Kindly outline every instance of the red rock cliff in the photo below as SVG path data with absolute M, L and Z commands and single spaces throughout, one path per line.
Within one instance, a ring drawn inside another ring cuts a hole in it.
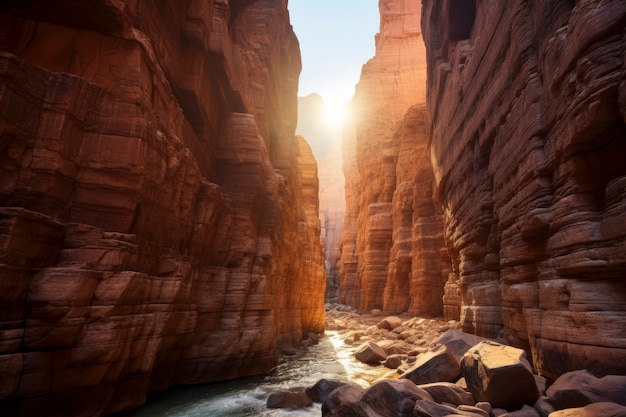
M 428 138 L 425 132 L 425 79 L 426 75 L 425 52 L 420 26 L 421 1 L 384 0 L 379 3 L 381 18 L 381 27 L 376 39 L 376 55 L 364 66 L 352 105 L 355 119 L 344 138 L 344 170 L 346 177 L 346 211 L 341 242 L 340 283 L 339 301 L 363 310 L 380 309 L 391 312 L 409 312 L 417 314 L 439 314 L 442 310 L 443 287 L 447 274 L 443 237 L 441 212 L 433 201 L 433 176 L 428 149 Z
M 327 281 L 325 302 L 336 302 L 338 297 L 338 262 L 340 257 L 339 244 L 345 208 L 345 182 L 342 170 L 341 129 L 329 127 L 324 121 L 324 102 L 320 95 L 314 93 L 304 97 L 298 97 L 298 125 L 296 129 L 297 134 L 303 135 L 311 145 L 314 154 L 318 162 L 319 192 L 319 215 L 325 256 L 326 276 Z
M 626 342 L 622 334 L 626 324 L 626 165 L 622 159 L 626 153 L 626 3 L 622 1 L 526 1 L 492 2 L 449 0 L 424 0 L 423 24 L 428 58 L 428 116 L 437 195 L 445 209 L 446 234 L 454 261 L 455 276 L 448 286 L 450 312 L 457 306 L 464 329 L 489 337 L 501 332 L 512 341 L 531 350 L 535 367 L 544 375 L 555 376 L 574 369 L 586 368 L 597 374 L 626 372 Z
M 287 1 L 235 0 L 142 2 L 98 0 L 87 5 L 72 0 L 54 1 L 5 1 L 0 7 L 0 374 L 0 415 L 100 415 L 140 404 L 148 391 L 173 385 L 215 381 L 268 371 L 278 361 L 277 347 L 300 344 L 304 333 L 323 331 L 324 276 L 317 216 L 317 182 L 306 146 L 295 138 L 297 87 L 300 64 L 298 44 L 289 23 Z

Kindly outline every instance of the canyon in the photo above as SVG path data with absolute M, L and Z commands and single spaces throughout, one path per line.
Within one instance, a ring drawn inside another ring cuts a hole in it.
M 96 0 L 87 7 L 78 1 L 9 0 L 0 5 L 0 373 L 0 415 L 98 416 L 142 405 L 148 393 L 179 385 L 222 381 L 269 372 L 282 357 L 324 333 L 325 298 L 367 313 L 439 318 L 477 336 L 503 340 L 525 351 L 534 371 L 553 381 L 567 372 L 584 369 L 597 376 L 626 373 L 626 163 L 626 3 L 618 0 L 514 0 L 506 3 L 465 0 L 381 0 L 375 56 L 364 65 L 352 104 L 352 117 L 343 128 L 343 141 L 313 141 L 317 122 L 304 120 L 305 106 L 314 114 L 320 105 L 315 96 L 298 99 L 300 47 L 289 21 L 288 0 L 186 0 L 178 1 Z

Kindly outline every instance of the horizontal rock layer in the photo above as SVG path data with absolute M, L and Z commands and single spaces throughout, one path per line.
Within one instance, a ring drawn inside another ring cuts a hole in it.
M 618 1 L 532 1 L 492 2 L 424 0 L 422 24 L 427 49 L 428 71 L 427 106 L 437 196 L 444 206 L 446 237 L 453 259 L 454 274 L 446 287 L 446 311 L 453 317 L 458 311 L 464 330 L 495 337 L 501 331 L 510 341 L 531 351 L 535 368 L 545 375 L 555 377 L 569 370 L 586 368 L 597 374 L 626 373 L 626 342 L 620 331 L 626 326 L 626 290 L 624 276 L 626 269 L 626 165 L 622 160 L 626 152 L 626 42 L 624 37 L 626 3 Z
M 266 372 L 278 362 L 277 347 L 301 344 L 303 333 L 323 331 L 325 280 L 319 234 L 316 167 L 309 147 L 295 137 L 297 84 L 300 62 L 298 45 L 289 23 L 286 1 L 216 1 L 150 2 L 97 0 L 88 7 L 70 0 L 50 4 L 44 1 L 4 2 L 0 9 L 0 377 L 0 415 L 101 415 L 141 404 L 147 392 L 172 385 L 215 381 Z
M 433 200 L 433 176 L 428 148 L 428 137 L 425 133 L 425 107 L 424 103 L 426 66 L 423 40 L 419 24 L 422 3 L 397 0 L 380 1 L 381 27 L 376 39 L 376 55 L 363 68 L 353 101 L 354 125 L 347 126 L 344 138 L 344 171 L 346 178 L 346 210 L 341 241 L 339 301 L 363 311 L 378 309 L 389 312 L 405 312 L 436 315 L 442 312 L 444 288 L 450 263 L 444 249 L 442 212 Z

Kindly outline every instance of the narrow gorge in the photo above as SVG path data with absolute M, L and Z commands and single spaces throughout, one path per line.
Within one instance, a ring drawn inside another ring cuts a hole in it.
M 7 0 L 0 3 L 0 381 L 0 416 L 104 416 L 143 405 L 148 394 L 177 386 L 222 382 L 271 372 L 286 357 L 315 342 L 325 331 L 327 301 L 364 315 L 404 317 L 386 330 L 454 326 L 473 337 L 496 339 L 523 350 L 534 373 L 552 382 L 570 371 L 585 370 L 596 376 L 626 375 L 626 105 L 626 2 L 619 0 L 379 0 L 380 28 L 375 38 L 375 55 L 363 66 L 340 142 L 325 138 L 313 113 L 320 111 L 319 96 L 298 97 L 301 55 L 287 0 L 105 0 L 81 1 Z M 340 415 L 322 407 L 327 417 Z

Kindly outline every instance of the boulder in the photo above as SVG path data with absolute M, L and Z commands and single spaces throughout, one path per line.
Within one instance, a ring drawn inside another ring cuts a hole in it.
M 370 341 L 363 344 L 358 348 L 355 354 L 356 359 L 363 363 L 370 364 L 378 363 L 385 360 L 387 358 L 387 354 L 385 352 L 380 346 L 375 343 Z
M 322 417 L 343 417 L 347 416 L 358 417 L 370 417 L 375 415 L 373 410 L 366 404 L 361 401 L 366 389 L 356 385 L 349 384 L 339 387 L 332 391 L 322 403 Z
M 388 379 L 384 379 L 373 384 L 364 394 L 361 401 L 369 406 L 375 412 L 377 417 L 412 417 L 415 404 L 418 400 L 432 400 L 431 395 L 408 380 Z
M 272 393 L 268 398 L 266 404 L 267 408 L 283 408 L 294 409 L 305 408 L 311 406 L 312 402 L 310 398 L 303 392 L 292 392 L 287 391 L 283 392 Z
M 535 402 L 534 407 L 539 413 L 540 417 L 548 417 L 552 412 L 556 411 L 556 409 L 550 402 L 548 397 L 546 396 L 540 396 L 540 398 Z
M 383 365 L 388 368 L 391 369 L 396 369 L 401 366 L 403 362 L 402 357 L 403 359 L 403 355 L 399 355 L 396 354 L 388 356 Z
M 590 404 L 584 407 L 570 408 L 553 412 L 548 417 L 626 417 L 626 407 L 622 405 L 610 402 L 599 402 L 597 403 Z
M 436 341 L 437 344 L 445 345 L 457 359 L 460 362 L 464 354 L 471 348 L 481 342 L 487 340 L 485 338 L 453 329 L 447 331 L 440 336 Z
M 402 321 L 400 318 L 393 316 L 389 316 L 384 319 L 377 324 L 377 327 L 381 329 L 385 329 L 391 331 L 398 327 L 402 325 Z
M 626 405 L 626 376 L 618 375 L 607 375 L 601 378 L 596 377 L 585 370 L 579 370 L 564 374 L 556 380 L 552 386 L 547 389 L 547 395 L 551 404 L 557 409 L 581 407 L 597 402 L 611 402 L 623 405 Z
M 446 346 L 440 345 L 417 357 L 416 363 L 404 373 L 401 378 L 409 379 L 418 385 L 436 382 L 451 382 L 460 376 L 461 369 L 456 359 Z
M 524 405 L 521 409 L 515 411 L 511 411 L 501 415 L 500 417 L 541 417 L 541 415 L 539 411 L 532 407 L 528 405 Z
M 525 404 L 534 404 L 539 395 L 530 365 L 523 350 L 489 341 L 483 341 L 469 350 L 462 359 L 461 366 L 468 388 L 477 401 L 487 401 L 494 407 L 500 407 L 509 410 L 515 410 L 520 408 Z
M 413 416 L 418 417 L 449 417 L 453 416 L 482 417 L 490 417 L 488 413 L 476 407 L 471 407 L 472 411 L 456 409 L 453 407 L 428 400 L 418 400 L 415 405 L 413 412 Z
M 414 348 L 405 342 L 400 340 L 382 340 L 377 343 L 385 352 L 387 355 L 400 354 L 406 354 Z
M 418 387 L 428 392 L 437 403 L 448 403 L 456 406 L 463 405 L 474 405 L 475 401 L 471 393 L 455 384 L 448 382 L 436 382 L 438 383 L 423 384 Z
M 592 403 L 584 407 L 568 408 L 564 410 L 560 410 L 550 414 L 550 417 L 626 417 L 626 409 L 623 405 L 607 402 Z
M 321 403 L 324 402 L 328 395 L 337 388 L 348 384 L 344 382 L 335 380 L 322 379 L 317 382 L 311 387 L 306 388 L 304 392 L 312 401 Z

